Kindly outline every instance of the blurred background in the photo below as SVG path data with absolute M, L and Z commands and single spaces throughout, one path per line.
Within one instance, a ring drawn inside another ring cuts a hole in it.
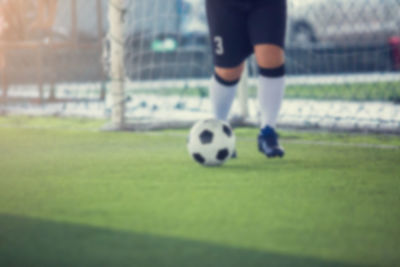
M 400 133 L 400 0 L 288 0 L 289 13 L 286 43 L 288 84 L 285 103 L 280 119 L 281 126 L 393 132 Z M 110 98 L 110 41 L 108 13 L 109 4 L 107 0 L 0 0 L 0 111 L 2 115 L 15 114 L 109 118 L 113 108 Z M 204 0 L 124 0 L 124 70 L 126 81 L 124 96 L 126 107 L 124 115 L 128 121 L 161 121 L 172 117 L 178 120 L 196 119 L 209 115 L 209 109 L 207 83 L 213 71 L 204 4 Z M 256 66 L 252 57 L 248 62 L 248 100 L 245 115 L 250 121 L 257 121 L 258 113 L 255 91 Z M 233 113 L 239 108 L 237 103 Z

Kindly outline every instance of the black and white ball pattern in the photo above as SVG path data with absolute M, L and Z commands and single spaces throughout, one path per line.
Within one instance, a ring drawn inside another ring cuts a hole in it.
M 207 120 L 202 120 L 198 122 L 191 128 L 187 145 L 189 153 L 194 160 L 200 164 L 207 166 L 216 166 L 221 165 L 231 157 L 235 150 L 235 136 L 231 127 L 225 122 L 214 119 L 209 119 Z

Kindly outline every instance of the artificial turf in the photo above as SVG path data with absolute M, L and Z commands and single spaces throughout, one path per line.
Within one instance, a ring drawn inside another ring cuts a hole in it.
M 397 266 L 400 261 L 400 138 L 395 136 L 291 132 L 282 131 L 282 142 L 288 154 L 284 159 L 268 160 L 256 151 L 255 137 L 257 133 L 255 129 L 236 129 L 238 158 L 219 168 L 205 168 L 198 165 L 188 156 L 185 146 L 187 130 L 146 133 L 99 132 L 102 122 L 53 119 L 0 118 L 0 266 L 237 266 Z

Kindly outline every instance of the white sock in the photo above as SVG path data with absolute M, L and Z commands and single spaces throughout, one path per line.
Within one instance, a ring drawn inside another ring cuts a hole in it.
M 233 101 L 235 97 L 238 85 L 238 81 L 232 85 L 223 84 L 213 75 L 210 88 L 210 97 L 214 118 L 225 121 L 227 121 L 228 117 Z
M 275 128 L 277 123 L 277 120 L 283 99 L 284 95 L 285 87 L 285 81 L 284 76 L 278 77 L 267 77 L 260 75 L 259 78 L 258 96 L 260 108 L 261 116 L 261 129 L 268 125 L 269 126 Z

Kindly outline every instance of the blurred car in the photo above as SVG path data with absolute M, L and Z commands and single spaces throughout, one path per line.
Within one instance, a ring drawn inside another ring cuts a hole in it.
M 351 45 L 374 45 L 387 43 L 388 39 L 392 36 L 400 34 L 400 0 L 295 0 L 291 0 L 289 7 L 289 27 L 288 42 L 289 46 L 318 44 Z
M 125 1 L 127 9 L 124 16 L 125 36 L 125 67 L 127 76 L 134 80 L 193 77 L 200 77 L 208 73 L 211 65 L 207 34 L 207 25 L 204 18 L 200 21 L 197 17 L 206 15 L 201 9 L 203 5 L 199 4 L 204 0 L 136 0 L 134 1 Z M 108 34 L 109 30 L 108 15 L 108 0 L 76 0 L 75 4 L 76 12 L 71 9 L 75 6 L 69 1 L 60 1 L 54 27 L 54 31 L 71 39 L 73 33 L 79 42 L 94 42 L 103 41 L 103 53 L 99 56 L 102 60 L 105 73 L 109 73 L 110 57 L 110 41 L 112 37 Z M 76 28 L 72 19 L 75 14 L 76 20 Z M 100 13 L 101 18 L 97 17 Z

